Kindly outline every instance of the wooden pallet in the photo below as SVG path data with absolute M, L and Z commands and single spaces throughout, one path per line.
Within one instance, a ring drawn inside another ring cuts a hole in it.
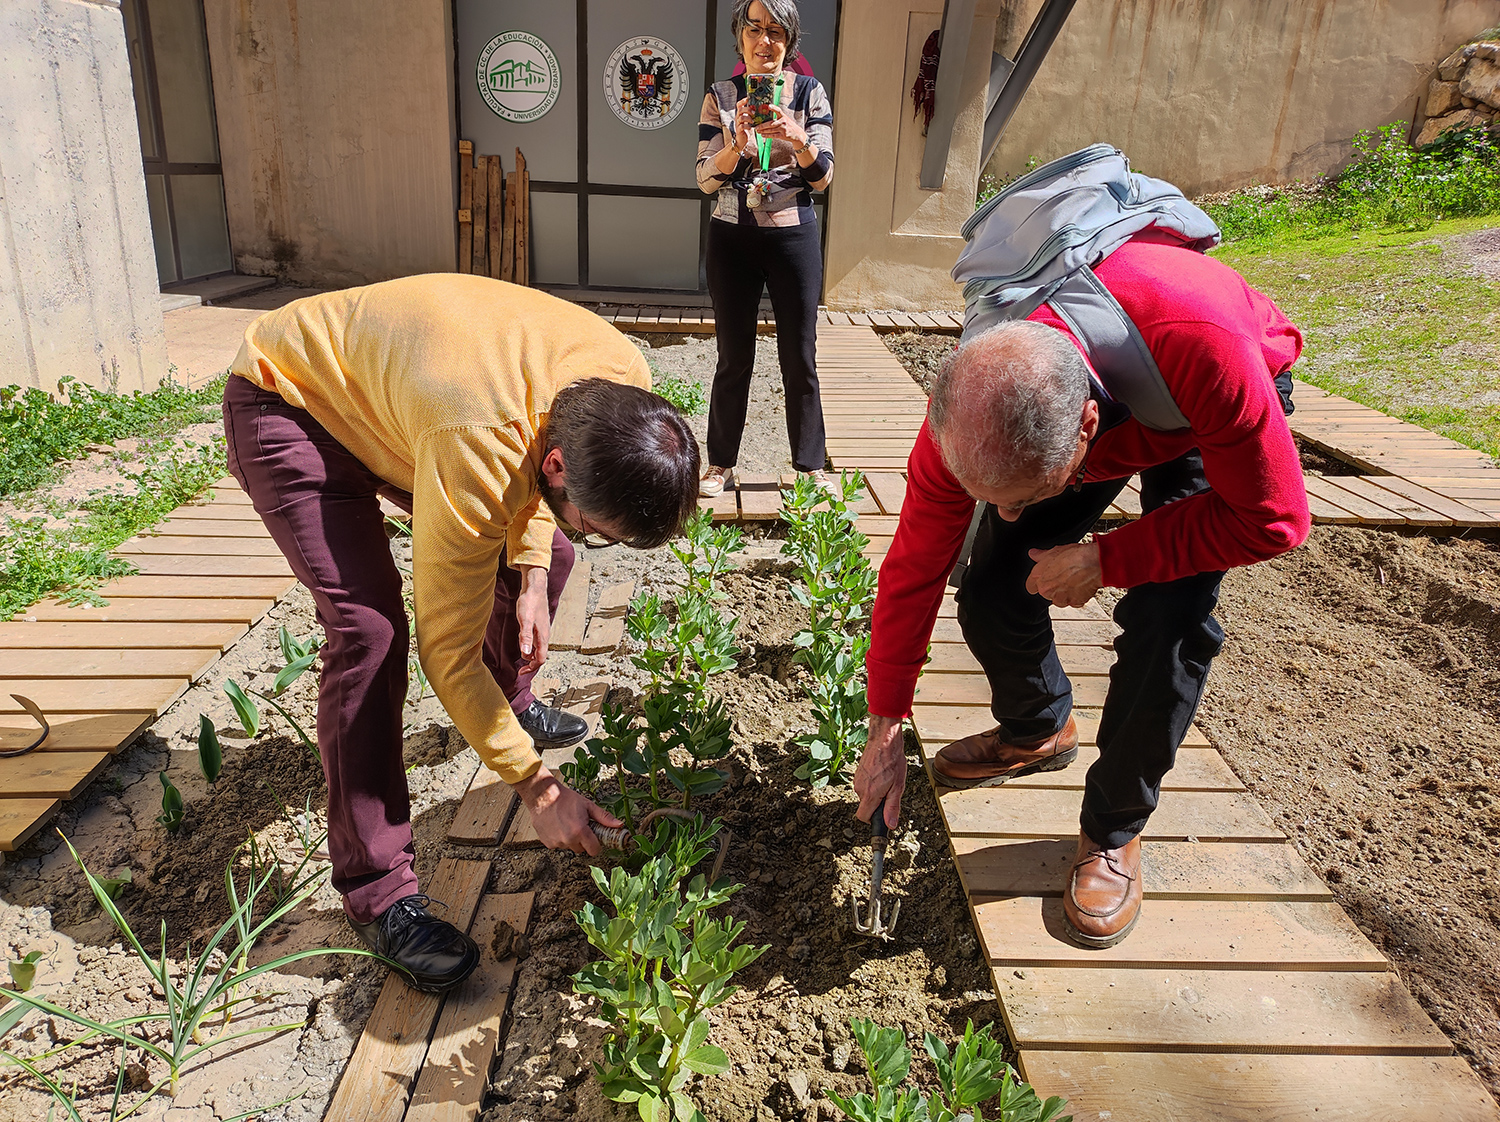
M 1107 951 L 1080 950 L 1064 936 L 1061 899 L 1075 850 L 1084 774 L 1097 755 L 1096 738 L 1114 628 L 1097 603 L 1078 611 L 1053 610 L 1060 654 L 1079 700 L 1080 758 L 1069 768 L 986 789 L 938 792 L 943 822 L 1021 1070 L 1042 1095 L 1063 1094 L 1078 1122 L 1133 1122 L 1400 1117 L 1412 1104 L 1439 1104 L 1436 1115 L 1471 1122 L 1500 1121 L 1500 1109 L 1378 952 L 1334 902 L 1332 894 L 1194 726 L 1143 837 L 1144 906 L 1131 937 Z M 960 639 L 951 589 L 936 622 L 932 659 L 919 682 L 913 720 L 927 767 L 942 744 L 993 725 L 988 685 Z M 889 518 L 871 517 L 866 532 L 889 529 Z
M 241 636 L 297 583 L 237 483 L 228 479 L 217 482 L 206 497 L 178 509 L 157 527 L 123 544 L 116 553 L 136 563 L 142 573 L 112 581 L 98 589 L 106 604 L 99 607 L 73 607 L 49 600 L 26 609 L 15 621 L 0 623 L 0 745 L 25 742 L 36 728 L 8 695 L 18 693 L 36 702 L 48 717 L 53 731 L 37 752 L 0 761 L 0 851 L 13 851 L 36 833 L 66 800 L 76 797 L 105 767 L 110 756 L 128 744 L 213 666 L 226 648 Z

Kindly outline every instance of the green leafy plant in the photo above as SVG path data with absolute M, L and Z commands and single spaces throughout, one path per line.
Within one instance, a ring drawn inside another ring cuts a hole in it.
M 653 392 L 663 397 L 688 416 L 697 416 L 707 412 L 707 398 L 705 390 L 701 383 L 672 376 L 653 377 Z
M 185 804 L 180 791 L 172 782 L 165 770 L 159 772 L 159 778 L 163 789 L 162 802 L 162 814 L 155 819 L 173 836 L 180 831 L 183 825 L 185 816 Z
M 630 604 L 626 632 L 641 647 L 631 661 L 650 676 L 639 719 L 615 704 L 606 704 L 602 716 L 602 733 L 586 742 L 572 763 L 562 765 L 563 777 L 576 788 L 591 791 L 632 829 L 639 815 L 667 804 L 688 808 L 693 797 L 718 791 L 726 776 L 711 764 L 729 754 L 732 723 L 722 702 L 710 695 L 711 678 L 735 668 L 739 651 L 734 635 L 735 621 L 714 606 L 720 595 L 714 584 L 745 544 L 739 528 L 714 525 L 707 512 L 700 512 L 686 527 L 684 540 L 671 547 L 686 569 L 685 588 L 667 605 L 656 595 L 640 595 Z M 600 782 L 606 768 L 613 769 L 614 789 Z
M 708 911 L 729 899 L 739 887 L 721 879 L 711 886 L 700 872 L 682 889 L 683 875 L 713 850 L 708 841 L 717 826 L 697 823 L 678 829 L 672 839 L 664 828 L 658 832 L 658 851 L 636 875 L 618 866 L 607 875 L 597 867 L 590 872 L 615 914 L 589 902 L 574 916 L 590 942 L 603 956 L 574 975 L 574 991 L 599 999 L 602 1016 L 612 1024 L 603 1041 L 603 1060 L 593 1066 L 605 1096 L 615 1102 L 634 1103 L 643 1122 L 697 1122 L 703 1118 L 686 1092 L 694 1076 L 721 1074 L 731 1067 L 723 1050 L 707 1042 L 711 1029 L 707 1013 L 737 992 L 731 977 L 765 952 L 766 947 L 735 946 L 746 925 L 730 918 L 713 918 Z
M 223 757 L 222 747 L 213 722 L 206 714 L 200 713 L 200 725 L 197 744 L 201 771 L 210 785 L 214 785 L 222 771 Z
M 868 618 L 875 591 L 875 574 L 862 552 L 870 542 L 857 528 L 853 505 L 862 497 L 863 477 L 857 473 L 841 473 L 839 490 L 833 495 L 802 475 L 792 489 L 783 492 L 789 534 L 781 552 L 794 560 L 801 585 L 792 589 L 794 598 L 809 609 L 809 627 L 795 635 L 796 660 L 808 667 L 812 677 L 810 692 L 817 731 L 799 738 L 809 757 L 794 773 L 817 787 L 844 781 L 866 745 L 868 712 L 863 677 L 865 655 L 869 645 Z
M 962 1118 L 985 1122 L 980 1106 L 993 1100 L 1000 1113 L 991 1115 L 992 1122 L 1072 1122 L 1072 1115 L 1061 1115 L 1067 1101 L 1056 1095 L 1043 1102 L 1029 1084 L 1019 1078 L 1003 1058 L 1003 1046 L 993 1038 L 991 1024 L 976 1031 L 972 1021 L 967 1024 L 964 1034 L 954 1051 L 930 1031 L 925 1034 L 924 1047 L 937 1072 L 939 1088 L 929 1097 L 916 1088 L 902 1086 L 910 1072 L 911 1053 L 900 1029 L 876 1026 L 871 1020 L 857 1018 L 850 1021 L 851 1030 L 864 1057 L 875 1094 L 861 1092 L 847 1098 L 828 1090 L 828 1098 L 848 1117 L 859 1122 L 954 1122 Z
M 81 1027 L 86 1033 L 69 1048 L 97 1035 L 111 1038 L 165 1065 L 167 1072 L 127 1114 L 139 1108 L 166 1085 L 174 1095 L 182 1069 L 216 1046 L 238 1039 L 304 1027 L 305 1021 L 262 1025 L 230 1031 L 231 1014 L 247 1003 L 261 1003 L 259 995 L 236 996 L 239 989 L 255 979 L 304 959 L 333 954 L 378 958 L 372 951 L 350 948 L 303 950 L 248 968 L 249 953 L 265 931 L 316 891 L 327 870 L 303 877 L 283 900 L 264 908 L 260 899 L 271 880 L 252 867 L 243 888 L 236 888 L 234 873 L 238 852 L 225 873 L 233 912 L 195 956 L 189 944 L 181 968 L 169 962 L 166 922 L 160 923 L 160 955 L 150 955 L 99 879 L 88 870 L 67 837 L 63 838 L 100 907 L 116 926 L 151 977 L 155 988 L 165 999 L 166 1011 L 139 1014 L 104 1022 L 42 998 L 0 989 L 0 995 Z M 55 1053 L 25 1061 L 4 1052 L 0 1055 L 39 1078 L 58 1101 L 75 1110 L 56 1084 L 35 1065 Z M 211 1039 L 205 1028 L 217 1017 L 222 1028 Z
M 112 900 L 118 900 L 125 887 L 133 883 L 133 871 L 128 867 L 123 867 L 117 877 L 99 877 L 99 883 Z
M 36 964 L 42 957 L 42 951 L 30 951 L 18 961 L 12 961 L 7 964 L 9 973 L 16 990 L 22 992 L 28 991 L 34 983 L 36 971 Z
M 246 737 L 253 738 L 259 734 L 261 721 L 261 715 L 258 707 L 239 683 L 231 679 L 226 682 L 223 688 L 225 693 L 229 698 Z

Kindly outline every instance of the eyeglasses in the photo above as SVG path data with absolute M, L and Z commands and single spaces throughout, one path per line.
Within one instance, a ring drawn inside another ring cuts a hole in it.
M 767 38 L 772 44 L 783 45 L 787 42 L 787 34 L 786 29 L 778 25 L 764 26 L 753 22 L 744 25 L 743 33 L 748 35 L 753 39 Z
M 611 546 L 620 543 L 623 539 L 614 536 L 603 531 L 593 524 L 585 516 L 580 509 L 578 515 L 580 525 L 578 529 L 584 533 L 586 538 L 592 537 L 602 539 L 602 546 Z

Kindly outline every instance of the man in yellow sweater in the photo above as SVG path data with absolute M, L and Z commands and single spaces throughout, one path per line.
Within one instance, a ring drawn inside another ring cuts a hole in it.
M 402 748 L 402 709 L 407 689 L 408 623 L 378 501 L 381 494 L 412 511 L 415 628 L 422 668 L 455 724 L 484 762 L 521 794 L 544 845 L 593 855 L 600 849 L 590 823 L 620 824 L 605 811 L 559 782 L 532 747 L 570 744 L 583 736 L 582 722 L 533 698 L 529 683 L 546 654 L 550 622 L 574 558 L 557 521 L 644 549 L 662 545 L 695 509 L 700 463 L 696 441 L 677 409 L 650 391 L 650 368 L 631 342 L 592 313 L 540 292 L 481 277 L 445 274 L 413 277 L 302 299 L 258 318 L 247 330 L 224 396 L 229 465 L 301 582 L 312 592 L 325 633 L 317 721 L 319 747 L 329 788 L 329 850 L 349 921 L 371 947 L 399 963 L 412 986 L 438 992 L 461 982 L 477 965 L 478 950 L 466 934 L 428 912 L 418 889 Z

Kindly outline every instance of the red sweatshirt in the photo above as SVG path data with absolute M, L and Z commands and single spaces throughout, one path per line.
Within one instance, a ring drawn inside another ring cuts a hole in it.
M 1303 337 L 1271 300 L 1248 286 L 1237 272 L 1192 250 L 1136 239 L 1101 262 L 1096 272 L 1139 329 L 1190 429 L 1175 433 L 1154 432 L 1132 418 L 1098 435 L 1086 458 L 1084 480 L 1091 482 L 1124 478 L 1199 448 L 1211 490 L 1166 505 L 1098 539 L 1104 586 L 1125 588 L 1254 563 L 1296 548 L 1308 535 L 1310 519 L 1299 457 L 1272 379 L 1297 361 Z M 869 709 L 874 714 L 895 718 L 908 715 L 940 602 L 976 505 L 943 464 L 938 446 L 925 423 L 908 460 L 908 488 L 897 531 L 881 570 L 872 623 L 873 639 L 867 658 Z M 1029 317 L 1073 336 L 1048 305 Z

